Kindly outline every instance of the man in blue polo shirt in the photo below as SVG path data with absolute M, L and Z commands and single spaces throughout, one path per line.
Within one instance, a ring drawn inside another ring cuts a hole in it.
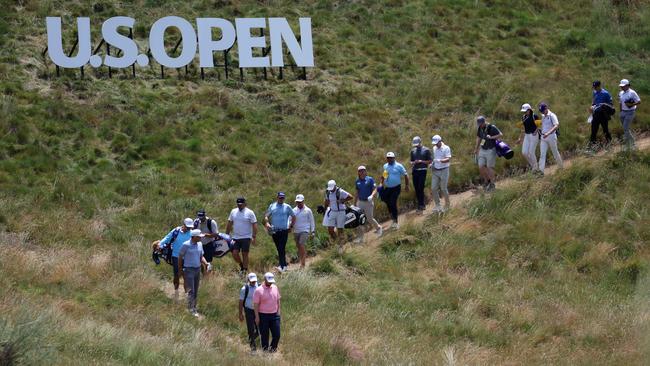
M 178 292 L 180 275 L 178 261 L 180 250 L 184 242 L 190 240 L 191 236 L 191 231 L 195 222 L 190 218 L 185 218 L 183 221 L 183 225 L 172 229 L 159 243 L 159 248 L 163 249 L 171 244 L 172 250 L 173 282 L 175 290 L 175 298 L 178 299 Z M 184 282 L 184 288 L 186 287 Z
M 401 177 L 404 176 L 405 180 L 405 191 L 409 192 L 409 178 L 406 170 L 402 164 L 396 162 L 394 152 L 388 152 L 386 155 L 387 163 L 384 164 L 383 169 L 383 173 L 380 184 L 383 190 L 382 195 L 382 200 L 386 203 L 393 222 L 389 228 L 395 229 L 399 229 L 398 220 L 398 208 L 397 204 L 398 198 L 401 192 Z
M 601 125 L 608 145 L 611 142 L 612 138 L 608 128 L 608 122 L 613 112 L 613 101 L 609 92 L 603 88 L 599 80 L 595 80 L 592 84 L 593 87 L 592 102 L 590 110 L 592 114 L 591 129 L 590 144 L 592 148 L 596 145 L 597 131 Z
M 367 175 L 367 171 L 365 166 L 362 165 L 358 167 L 358 178 L 356 182 L 357 199 L 356 206 L 363 210 L 367 218 L 366 225 L 358 227 L 358 238 L 354 241 L 360 244 L 363 240 L 364 234 L 366 230 L 366 226 L 369 222 L 375 229 L 375 233 L 380 237 L 382 234 L 382 228 L 374 217 L 374 200 L 377 191 L 375 182 L 373 178 Z
M 292 229 L 295 223 L 295 214 L 291 206 L 285 203 L 285 193 L 280 191 L 277 195 L 277 201 L 273 203 L 268 207 L 264 220 L 267 231 L 271 234 L 277 250 L 279 259 L 279 265 L 277 268 L 281 273 L 287 270 L 286 252 L 286 245 L 288 238 L 289 231 Z

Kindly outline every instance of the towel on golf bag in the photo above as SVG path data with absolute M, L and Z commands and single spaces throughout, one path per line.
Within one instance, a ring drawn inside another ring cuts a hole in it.
M 347 206 L 346 209 L 346 213 L 345 228 L 355 228 L 364 225 L 366 222 L 366 216 L 363 210 L 356 206 Z

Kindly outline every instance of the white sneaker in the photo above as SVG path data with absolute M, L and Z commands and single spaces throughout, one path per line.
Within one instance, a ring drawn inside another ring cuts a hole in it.
M 399 224 L 395 222 L 393 222 L 390 227 L 391 229 L 395 229 L 395 230 L 399 229 Z
M 433 209 L 434 214 L 435 213 L 439 212 L 443 212 L 443 210 L 441 206 L 440 205 L 436 205 Z
M 287 266 L 283 266 L 281 272 L 285 272 L 289 269 L 288 268 Z
M 357 238 L 353 240 L 353 243 L 356 244 L 360 244 L 362 243 L 362 239 L 361 238 Z
M 379 238 L 380 237 L 383 235 L 383 228 L 380 226 L 379 228 L 375 230 L 375 232 Z
M 282 266 L 279 266 L 275 268 L 280 272 L 284 272 L 284 268 Z

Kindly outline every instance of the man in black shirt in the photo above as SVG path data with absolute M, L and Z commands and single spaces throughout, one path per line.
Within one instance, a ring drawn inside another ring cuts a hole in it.
M 480 174 L 484 181 L 484 187 L 487 192 L 493 191 L 495 187 L 495 173 L 494 168 L 496 164 L 496 140 L 502 137 L 502 134 L 496 126 L 487 123 L 484 116 L 479 116 L 476 121 L 478 126 L 475 150 L 476 160 L 479 167 Z
M 412 139 L 412 145 L 413 147 L 410 153 L 410 162 L 412 166 L 412 172 L 414 189 L 416 194 L 417 202 L 417 211 L 420 212 L 425 209 L 425 204 L 424 189 L 428 166 L 432 163 L 432 159 L 431 150 L 423 146 L 422 147 L 421 137 L 417 136 Z

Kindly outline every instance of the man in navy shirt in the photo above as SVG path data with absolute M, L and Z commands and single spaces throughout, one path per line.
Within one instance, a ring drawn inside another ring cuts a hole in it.
M 358 167 L 358 178 L 356 182 L 357 199 L 356 206 L 363 210 L 367 219 L 367 223 L 372 224 L 375 229 L 375 233 L 380 237 L 382 234 L 382 228 L 374 217 L 374 199 L 377 193 L 376 184 L 373 178 L 367 175 L 367 171 L 365 166 L 362 165 Z M 358 238 L 354 241 L 360 244 L 363 240 L 364 234 L 366 230 L 366 226 L 358 226 Z
M 614 110 L 612 98 L 608 91 L 602 87 L 600 80 L 595 80 L 592 84 L 593 88 L 592 101 L 590 111 L 592 114 L 591 129 L 590 144 L 592 148 L 595 146 L 598 129 L 601 125 L 608 145 L 610 143 L 612 138 L 608 128 L 608 122 Z

